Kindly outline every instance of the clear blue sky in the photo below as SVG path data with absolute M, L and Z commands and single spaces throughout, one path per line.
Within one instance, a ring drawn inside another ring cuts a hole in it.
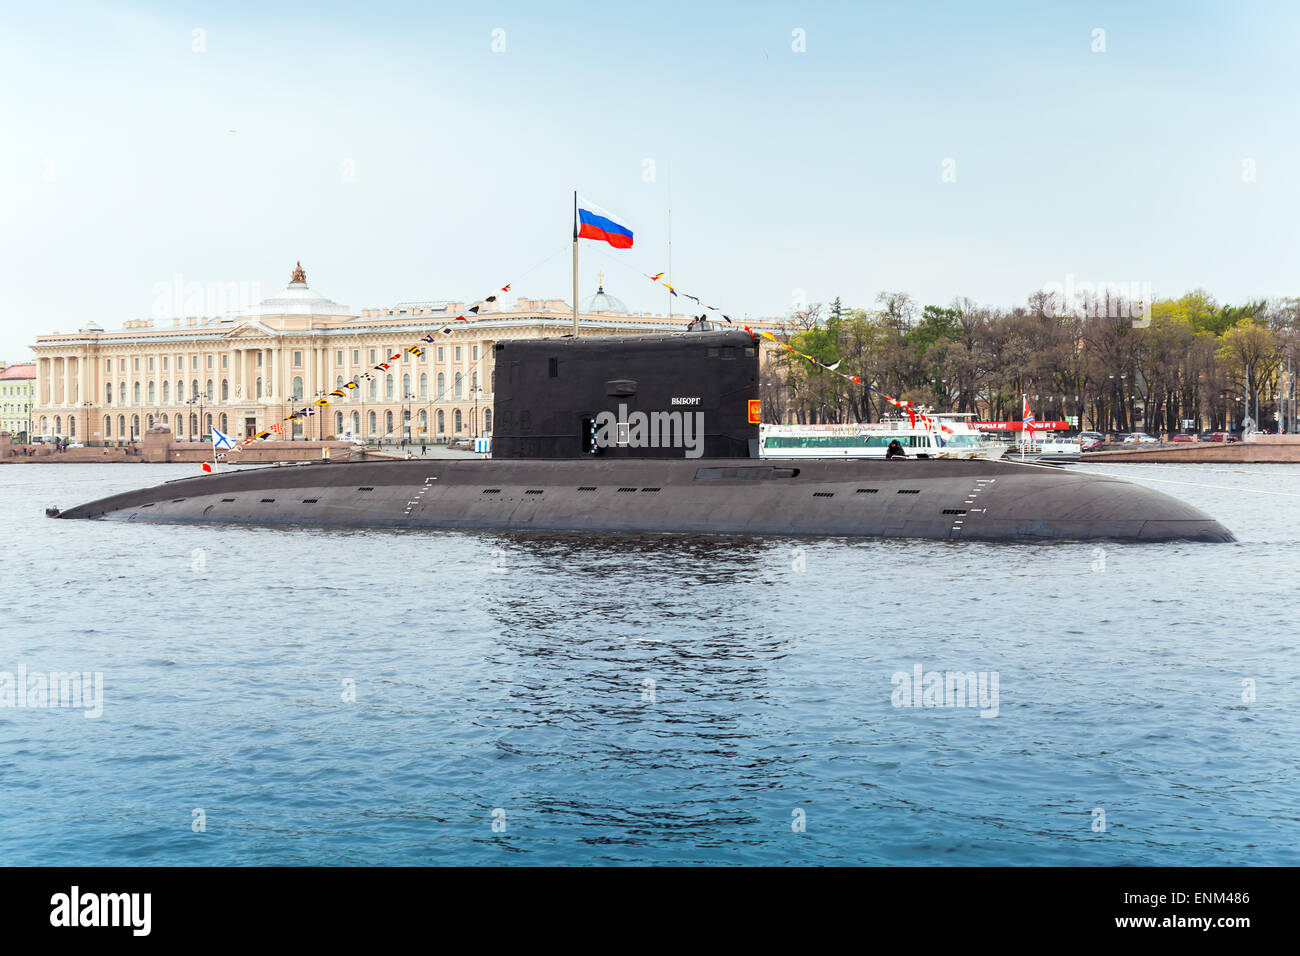
M 665 295 L 633 271 L 664 271 L 670 179 L 675 283 L 741 315 L 787 314 L 797 288 L 811 300 L 867 305 L 886 288 L 942 304 L 957 295 L 1010 306 L 1050 281 L 1149 281 L 1158 296 L 1202 286 L 1222 300 L 1300 293 L 1294 281 L 1299 217 L 1300 6 L 1277 3 L 1040 3 L 382 4 L 7 4 L 0 22 L 0 358 L 21 359 L 36 333 L 149 317 L 157 282 L 259 283 L 269 295 L 301 258 L 313 287 L 354 309 L 412 299 L 475 298 L 561 252 L 514 285 L 518 294 L 569 298 L 570 189 L 624 216 L 637 235 L 632 252 L 584 250 L 583 295 L 594 292 L 595 271 L 632 307 L 663 311 Z M 1106 53 L 1092 53 L 1094 28 L 1105 29 Z M 792 51 L 793 30 L 806 31 L 806 53 Z M 943 160 L 955 160 L 956 182 L 942 182 Z M 1257 181 L 1242 182 L 1245 159 L 1254 160 Z M 206 52 L 194 52 L 194 29 L 205 30 Z M 504 29 L 505 52 L 491 50 L 496 28 Z M 656 181 L 644 181 L 645 159 L 656 163 Z

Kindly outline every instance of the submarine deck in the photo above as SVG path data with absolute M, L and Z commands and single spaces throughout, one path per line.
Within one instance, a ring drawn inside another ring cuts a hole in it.
M 620 532 L 650 532 L 1012 540 L 1233 541 L 1233 534 L 1212 518 L 1176 498 L 1123 480 L 1062 470 L 1052 466 L 981 460 L 927 459 L 592 459 L 417 459 L 398 461 L 319 463 L 249 469 L 177 479 L 152 488 L 112 496 L 63 511 L 57 517 L 232 524 Z

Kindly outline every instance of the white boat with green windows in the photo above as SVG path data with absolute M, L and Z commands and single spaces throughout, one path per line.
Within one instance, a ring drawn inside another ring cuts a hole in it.
M 908 458 L 1000 458 L 1007 451 L 1004 443 L 987 441 L 971 426 L 969 414 L 930 414 L 930 418 L 937 424 L 928 428 L 919 418 L 915 425 L 904 419 L 889 419 L 876 423 L 840 424 L 765 424 L 760 427 L 759 457 L 784 458 L 884 458 L 891 443 L 897 439 Z

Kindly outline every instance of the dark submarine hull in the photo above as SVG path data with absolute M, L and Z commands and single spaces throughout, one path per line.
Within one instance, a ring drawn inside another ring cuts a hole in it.
M 99 518 L 159 522 L 526 531 L 641 532 L 1038 541 L 1078 540 L 1231 542 L 1234 535 L 1212 518 L 1176 498 L 1121 480 L 1037 465 L 981 460 L 794 459 L 405 460 L 268 467 L 192 477 L 79 505 L 57 515 L 61 518 Z

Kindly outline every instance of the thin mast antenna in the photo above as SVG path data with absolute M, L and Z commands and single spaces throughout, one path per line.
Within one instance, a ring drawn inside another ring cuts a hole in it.
M 574 212 L 573 221 L 572 277 L 573 289 L 573 334 L 576 339 L 579 330 L 578 317 L 578 236 L 579 232 L 578 221 L 577 196 L 575 189 L 573 196 L 573 208 Z
M 675 276 L 672 270 L 671 210 L 671 165 L 668 164 L 668 204 L 667 227 L 667 252 L 669 281 L 675 281 Z M 673 294 L 668 292 L 668 310 L 667 315 L 670 322 L 673 316 Z

